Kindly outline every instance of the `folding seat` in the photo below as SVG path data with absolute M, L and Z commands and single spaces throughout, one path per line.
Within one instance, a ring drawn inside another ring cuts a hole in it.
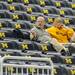
M 26 5 L 30 4 L 29 0 L 22 0 L 22 3 Z
M 71 18 L 70 20 L 70 24 L 74 25 L 75 23 L 75 18 Z
M 60 8 L 61 8 L 61 2 L 58 2 L 58 1 L 54 3 L 55 5 L 55 7 Z
M 43 7 L 46 6 L 45 1 L 46 0 L 38 0 L 38 4 Z
M 0 3 L 0 9 L 3 10 L 7 10 L 7 6 L 3 3 Z
M 9 5 L 8 8 L 8 9 L 10 12 L 14 12 L 16 9 L 17 8 L 13 5 Z
M 38 0 L 29 0 L 29 3 L 32 4 L 37 4 L 38 6 Z
M 26 8 L 21 5 L 16 5 L 15 7 L 16 11 L 26 11 Z
M 28 21 L 28 15 L 23 13 L 22 14 L 18 14 L 19 20 L 24 20 Z
M 10 14 L 7 12 L 0 12 L 0 18 L 2 18 L 7 19 L 5 18 L 10 19 Z
M 6 28 L 12 28 L 13 25 L 11 25 L 13 24 L 8 21 L 4 21 L 2 24 L 3 27 Z
M 26 41 L 28 40 L 24 41 L 23 42 L 19 44 L 19 49 L 23 50 L 21 51 L 23 52 L 30 51 L 34 51 L 34 47 L 32 42 L 30 41 Z
M 30 15 L 29 17 L 29 21 L 32 23 L 36 21 L 36 19 L 37 15 Z
M 13 26 L 14 29 L 31 29 L 32 25 L 29 25 L 31 24 L 24 22 L 26 23 L 15 23 Z
M 14 35 L 13 31 L 9 31 L 5 32 L 6 39 L 7 38 L 16 38 L 16 35 Z
M 22 3 L 22 1 L 20 0 L 4 0 L 8 3 L 15 3 L 13 2 L 18 3 Z
M 19 14 L 11 14 L 11 19 L 14 21 L 19 20 Z
M 48 9 L 43 9 L 42 11 L 44 15 L 48 15 L 49 13 Z
M 0 12 L 0 18 L 6 18 L 4 12 Z
M 22 28 L 26 29 L 30 29 L 34 26 L 33 25 L 26 22 L 22 24 Z
M 59 10 L 59 14 L 60 16 L 64 16 L 65 14 L 65 13 L 64 9 L 60 9 L 62 10 Z
M 55 8 L 50 8 L 49 10 L 48 8 L 49 14 L 58 14 L 58 10 Z
M 72 2 L 72 0 L 67 0 L 70 2 Z
M 45 0 L 46 7 L 47 6 L 54 6 L 54 2 L 51 0 Z
M 48 17 L 47 19 L 48 23 L 49 24 L 53 23 L 53 18 L 52 17 Z
M 75 67 L 66 67 L 68 74 L 69 75 L 75 75 Z
M 33 8 L 32 7 L 28 7 L 26 11 L 29 15 L 30 14 L 33 12 Z
M 0 39 L 3 40 L 6 36 L 5 32 L 2 32 L 1 30 L 0 35 Z
M 3 49 L 8 49 L 9 48 L 8 43 L 6 40 L 5 42 L 3 41 L 1 42 L 0 40 L 0 48 Z
M 56 66 L 55 64 L 54 73 L 56 75 L 68 75 L 68 73 L 66 69 L 67 68 L 65 68 L 61 66 L 56 65 L 58 66 Z
M 52 63 L 58 64 L 62 64 L 63 63 L 63 59 L 58 55 L 52 55 L 51 60 L 54 62 Z
M 20 20 L 24 20 L 28 21 L 28 15 L 23 13 L 19 14 L 20 13 L 14 13 L 16 14 L 11 14 L 11 19 L 14 21 Z
M 18 43 L 15 42 L 15 41 L 12 41 L 8 42 L 9 49 L 19 49 L 19 47 Z
M 70 20 L 71 19 L 68 18 L 64 19 L 64 23 L 65 25 L 69 25 L 70 24 Z
M 3 23 L 4 22 L 0 22 L 0 29 L 3 28 L 4 28 Z
M 32 7 L 32 12 L 38 12 L 36 13 L 41 12 L 41 8 L 38 4 L 37 6 Z
M 14 23 L 16 24 L 13 24 L 13 28 L 16 29 L 22 29 L 22 24 L 18 23 Z M 24 26 L 24 28 L 25 28 L 25 27 Z
M 75 58 L 74 59 L 71 55 L 70 57 L 68 56 L 60 56 L 60 57 L 62 60 L 62 64 L 67 65 L 71 65 L 75 64 L 74 60 Z
M 75 3 L 71 3 L 71 8 L 74 9 L 75 9 Z
M 33 43 L 34 47 L 35 50 L 40 51 L 41 50 L 40 45 L 40 43 L 34 41 Z
M 68 46 L 69 50 L 72 54 L 75 53 L 75 47 L 73 46 L 69 46 L 69 48 Z
M 8 3 L 13 3 L 15 1 L 11 0 L 4 0 Z
M 62 1 L 61 6 L 62 4 L 62 7 L 70 8 L 70 3 L 69 3 L 66 1 Z
M 41 44 L 40 47 L 41 52 L 44 54 L 45 53 L 52 52 L 56 52 L 56 51 L 51 44 Z
M 26 31 L 24 32 L 20 31 L 22 30 L 16 29 L 12 31 L 14 32 L 13 33 L 15 38 L 24 39 L 30 39 L 30 33 Z
M 65 11 L 65 15 L 73 16 L 73 14 L 72 10 L 66 9 Z

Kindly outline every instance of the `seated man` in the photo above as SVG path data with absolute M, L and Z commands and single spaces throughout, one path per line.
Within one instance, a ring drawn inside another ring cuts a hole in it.
M 55 38 L 61 43 L 67 43 L 71 40 L 71 36 L 72 37 L 74 33 L 73 29 L 72 29 L 68 27 L 64 26 L 63 21 L 61 17 L 58 17 L 54 20 L 53 25 L 53 26 L 45 30 L 53 37 L 51 38 Z
M 56 51 L 61 52 L 63 51 L 66 52 L 66 48 L 56 40 L 57 39 L 51 38 L 51 36 L 45 31 L 44 26 L 45 28 L 44 24 L 45 26 L 45 21 L 44 17 L 40 16 L 39 18 L 38 16 L 36 23 L 36 27 L 32 28 L 30 32 L 30 38 L 32 39 L 36 39 L 42 43 L 48 43 L 53 45 L 54 49 L 56 49 Z

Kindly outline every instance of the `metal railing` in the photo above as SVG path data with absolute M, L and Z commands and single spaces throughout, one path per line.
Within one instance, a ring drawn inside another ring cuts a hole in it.
M 38 57 L 30 57 L 24 56 L 26 57 L 14 56 L 3 56 L 5 57 L 0 57 L 0 75 L 54 75 L 54 71 L 53 73 L 54 69 L 53 63 L 50 58 Z M 27 64 L 16 64 L 12 63 L 14 64 L 8 63 L 4 63 L 5 60 L 18 60 L 22 61 L 20 60 L 31 61 L 42 61 L 47 62 L 51 65 L 42 65 L 44 66 L 39 65 Z M 13 72 L 13 68 L 15 68 L 15 72 Z M 20 72 L 18 71 L 20 68 Z M 40 72 L 41 69 L 41 74 Z

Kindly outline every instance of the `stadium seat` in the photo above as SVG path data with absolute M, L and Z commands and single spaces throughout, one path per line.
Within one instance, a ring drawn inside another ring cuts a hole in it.
M 45 2 L 45 0 L 38 0 L 38 4 L 43 7 L 46 5 Z
M 60 8 L 61 8 L 62 4 L 61 6 L 61 2 L 55 2 L 55 7 Z
M 51 0 L 45 0 L 46 7 L 47 6 L 54 6 L 54 2 Z
M 62 1 L 61 5 L 63 6 L 61 7 L 70 8 L 70 3 L 69 3 L 66 1 Z
M 75 3 L 72 3 L 71 6 L 72 9 L 75 9 Z
M 0 10 L 7 10 L 7 6 L 3 3 L 0 3 Z
M 28 5 L 30 3 L 29 0 L 23 0 L 22 3 L 26 5 Z
M 69 25 L 70 24 L 70 20 L 71 19 L 68 18 L 64 19 L 64 23 L 65 25 Z
M 57 15 L 58 14 L 58 10 L 55 8 L 50 8 L 49 10 L 48 8 L 49 14 L 56 14 Z

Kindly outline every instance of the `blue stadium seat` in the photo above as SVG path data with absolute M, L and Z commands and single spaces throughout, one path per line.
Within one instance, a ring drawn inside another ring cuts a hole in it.
M 0 10 L 7 10 L 7 6 L 3 3 L 0 3 Z

